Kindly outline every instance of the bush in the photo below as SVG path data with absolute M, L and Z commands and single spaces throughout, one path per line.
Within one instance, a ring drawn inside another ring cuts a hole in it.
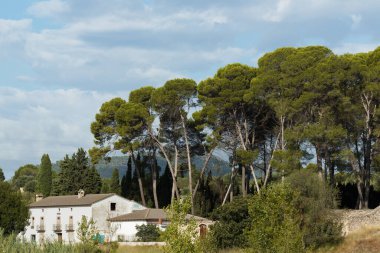
M 195 219 L 186 219 L 186 216 L 190 210 L 191 206 L 190 201 L 190 197 L 172 202 L 169 208 L 166 209 L 167 217 L 170 222 L 167 228 L 163 233 L 162 236 L 166 244 L 164 247 L 164 252 L 171 253 L 184 253 L 182 252 L 191 253 L 202 252 L 200 248 L 200 239 L 197 230 L 197 225 Z
M 306 170 L 294 171 L 286 180 L 294 190 L 296 190 L 300 193 L 299 200 L 296 204 L 296 208 L 300 211 L 301 217 L 301 228 L 304 233 L 304 243 L 307 248 L 314 248 L 329 244 L 338 242 L 341 238 L 341 225 L 337 217 L 330 211 L 335 208 L 336 208 L 338 204 L 336 192 L 315 173 L 310 170 Z
M 152 224 L 146 224 L 148 225 L 144 225 L 136 226 L 137 231 L 136 235 L 139 239 L 139 241 L 146 242 L 153 242 L 158 241 L 158 240 L 160 236 L 160 231 L 158 227 L 156 225 Z
M 248 205 L 247 198 L 238 197 L 233 199 L 233 201 L 222 206 L 214 210 L 211 216 L 213 220 L 218 221 L 211 227 L 210 231 L 213 242 L 218 249 L 230 248 L 239 247 L 241 248 L 246 246 L 247 242 L 244 234 L 244 230 L 249 226 L 250 222 L 248 211 Z
M 300 214 L 296 207 L 296 202 L 298 201 L 299 195 L 297 192 L 292 190 L 288 184 L 276 184 L 262 190 L 260 195 L 256 195 L 250 199 L 248 208 L 251 221 L 250 225 L 246 230 L 247 237 L 249 245 L 248 251 L 258 253 L 286 253 L 293 252 L 291 253 L 303 252 L 304 250 L 302 238 L 303 234 L 300 228 Z

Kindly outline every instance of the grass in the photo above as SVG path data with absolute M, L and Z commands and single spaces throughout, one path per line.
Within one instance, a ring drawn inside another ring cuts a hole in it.
M 341 244 L 335 246 L 329 247 L 331 248 L 320 249 L 314 253 L 380 253 L 380 227 L 367 227 L 360 230 L 345 237 Z
M 117 253 L 144 253 L 163 253 L 163 252 L 159 246 L 119 246 Z

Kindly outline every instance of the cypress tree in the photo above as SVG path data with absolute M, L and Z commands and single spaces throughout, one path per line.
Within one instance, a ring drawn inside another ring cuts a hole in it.
M 41 157 L 41 162 L 38 175 L 38 179 L 37 183 L 38 189 L 45 197 L 50 195 L 50 194 L 52 187 L 52 165 L 48 154 L 43 154 L 42 159 Z
M 168 164 L 165 169 L 163 174 L 160 176 L 157 189 L 160 206 L 164 207 L 170 204 L 171 202 L 172 185 L 173 183 L 170 170 Z
M 119 170 L 115 168 L 113 171 L 111 179 L 110 189 L 112 193 L 120 194 L 120 189 L 119 174 Z
M 128 162 L 126 174 L 123 177 L 121 183 L 121 195 L 126 198 L 131 198 L 131 194 L 132 178 L 132 164 L 131 157 L 129 157 Z
M 0 182 L 4 181 L 5 179 L 5 178 L 2 168 L 0 168 Z

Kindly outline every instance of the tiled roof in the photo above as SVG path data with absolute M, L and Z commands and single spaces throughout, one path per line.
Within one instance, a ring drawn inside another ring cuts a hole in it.
M 146 209 L 140 210 L 136 210 L 131 213 L 126 214 L 111 218 L 110 221 L 114 222 L 127 221 L 148 220 L 167 220 L 167 216 L 164 210 L 162 209 L 158 209 L 148 208 Z M 188 214 L 187 213 L 186 219 L 189 219 L 194 218 L 196 221 L 201 222 L 212 222 L 212 221 L 205 218 Z
M 30 208 L 45 207 L 52 207 L 73 206 L 89 206 L 93 204 L 94 203 L 107 198 L 116 194 L 113 193 L 109 193 L 111 194 L 88 194 L 78 199 L 78 195 L 74 195 L 54 196 L 50 196 L 38 201 L 33 203 L 29 205 Z

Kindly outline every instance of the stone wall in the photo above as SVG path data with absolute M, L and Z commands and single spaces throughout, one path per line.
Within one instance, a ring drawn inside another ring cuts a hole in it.
M 343 235 L 347 235 L 360 229 L 364 227 L 380 227 L 380 206 L 374 209 L 358 210 L 341 210 L 337 211 L 342 218 L 342 225 L 343 225 L 342 229 Z

